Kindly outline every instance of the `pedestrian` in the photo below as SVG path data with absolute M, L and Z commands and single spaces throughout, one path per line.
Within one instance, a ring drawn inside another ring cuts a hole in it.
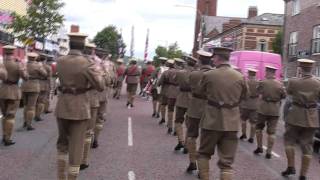
M 115 88 L 115 92 L 113 98 L 120 99 L 120 96 L 122 88 L 124 78 L 125 74 L 125 67 L 123 63 L 124 63 L 123 59 L 119 59 L 115 62 L 117 63 L 116 66 L 116 73 L 117 71 L 116 76 L 117 74 L 114 90 Z
M 267 132 L 268 136 L 267 145 L 267 149 L 265 157 L 268 159 L 272 159 L 272 149 L 275 142 L 275 138 L 276 128 L 278 123 L 279 117 L 279 113 L 281 105 L 281 100 L 285 98 L 286 96 L 285 90 L 283 85 L 280 81 L 276 80 L 275 75 L 277 68 L 272 66 L 266 66 L 266 75 L 265 80 L 260 81 L 258 87 L 258 92 L 261 98 L 259 104 L 257 112 L 258 114 L 258 118 L 256 128 L 257 149 L 254 152 L 254 154 L 259 154 L 263 153 L 263 130 L 267 125 Z
M 241 135 L 240 139 L 243 140 L 247 139 L 247 120 L 249 120 L 250 126 L 250 133 L 248 141 L 249 143 L 253 143 L 254 141 L 255 134 L 256 128 L 255 128 L 257 120 L 257 112 L 258 101 L 259 95 L 257 91 L 258 83 L 259 83 L 256 78 L 256 76 L 257 70 L 252 68 L 248 68 L 248 78 L 246 81 L 248 86 L 249 92 L 248 98 L 240 104 L 240 110 L 242 123 L 241 124 L 242 135 Z
M 203 180 L 209 180 L 209 160 L 214 153 L 217 146 L 219 159 L 218 162 L 218 166 L 220 169 L 220 180 L 231 180 L 233 173 L 232 167 L 237 149 L 238 141 L 237 133 L 240 125 L 240 115 L 239 104 L 247 95 L 247 87 L 244 78 L 241 73 L 238 72 L 230 66 L 229 61 L 230 54 L 232 50 L 227 48 L 217 47 L 214 51 L 213 59 L 216 69 L 204 73 L 201 83 L 202 94 L 206 94 L 207 102 L 200 124 L 201 132 L 200 140 L 199 157 L 198 161 L 200 178 Z
M 285 177 L 296 174 L 295 163 L 295 144 L 297 143 L 300 145 L 302 154 L 300 175 L 299 180 L 306 180 L 310 164 L 312 160 L 313 150 L 313 139 L 316 131 L 319 127 L 319 120 L 317 108 L 317 103 L 320 97 L 320 82 L 317 78 L 312 75 L 312 71 L 315 63 L 315 61 L 307 59 L 299 59 L 298 62 L 301 69 L 301 77 L 295 78 L 291 78 L 288 83 L 287 92 L 290 97 L 291 95 L 292 104 L 288 112 L 286 120 L 286 130 L 284 136 L 284 142 L 288 165 L 286 170 L 281 173 Z
M 56 71 L 55 73 L 54 64 L 55 66 L 54 56 L 48 54 L 46 63 L 47 71 L 50 73 L 47 82 L 47 86 L 48 88 L 46 92 L 45 104 L 44 111 L 45 114 L 48 114 L 52 112 L 50 109 L 50 103 L 53 97 L 53 91 L 55 87 L 55 78 L 54 78 Z
M 187 148 L 189 152 L 189 159 L 190 163 L 186 171 L 190 173 L 197 169 L 197 161 L 196 163 L 197 157 L 197 139 L 199 135 L 199 128 L 200 120 L 203 114 L 206 103 L 206 95 L 201 92 L 201 88 L 200 83 L 203 78 L 205 72 L 212 70 L 211 63 L 212 53 L 201 50 L 200 49 L 197 53 L 199 57 L 198 63 L 200 68 L 191 72 L 189 78 L 192 96 L 189 101 L 187 113 L 187 122 L 188 120 L 187 127 Z
M 154 61 L 150 60 L 147 60 L 145 64 L 147 65 L 142 69 L 142 70 L 140 78 L 140 86 L 141 90 L 140 95 L 142 95 L 142 97 L 145 97 L 147 95 L 145 91 L 146 85 L 147 85 L 150 78 L 152 74 L 155 70 L 155 68 L 152 63 Z
M 57 144 L 58 155 L 57 160 L 58 179 L 66 179 L 65 169 L 68 167 L 68 180 L 76 180 L 79 173 L 84 147 L 85 136 L 88 122 L 91 117 L 90 110 L 90 101 L 88 91 L 91 87 L 99 91 L 103 91 L 104 85 L 101 73 L 96 65 L 88 60 L 81 52 L 84 48 L 85 44 L 86 35 L 79 33 L 68 33 L 69 38 L 70 50 L 68 55 L 60 57 L 57 61 L 57 71 L 60 82 L 59 91 L 61 92 L 58 97 L 56 108 L 56 114 L 59 133 Z M 69 156 L 69 162 L 67 166 L 68 154 Z
M 16 114 L 19 107 L 20 101 L 22 96 L 21 91 L 18 85 L 19 79 L 21 78 L 25 80 L 29 77 L 28 76 L 25 66 L 14 57 L 16 46 L 7 45 L 3 46 L 3 50 L 4 56 L 2 67 L 0 71 L 3 72 L 0 80 L 2 80 L 2 84 L 0 87 L 0 108 L 3 115 L 2 120 L 2 131 L 3 135 L 2 142 L 5 146 L 10 146 L 16 143 L 11 139 L 15 122 Z
M 90 113 L 91 117 L 88 122 L 87 125 L 86 133 L 84 141 L 84 151 L 82 161 L 80 166 L 80 170 L 83 170 L 89 167 L 89 162 L 90 150 L 94 136 L 94 130 L 96 123 L 99 105 L 99 93 L 97 89 L 92 88 L 88 91 L 90 102 Z M 97 65 L 98 62 L 95 61 L 95 58 L 94 51 L 96 47 L 95 44 L 91 43 L 87 43 L 86 42 L 84 51 L 84 55 L 88 60 L 88 61 Z
M 178 142 L 174 150 L 177 151 L 183 149 L 185 154 L 189 153 L 186 145 L 187 141 L 186 139 L 187 137 L 188 136 L 184 135 L 183 123 L 187 124 L 186 118 L 188 107 L 189 101 L 191 97 L 191 86 L 189 81 L 189 77 L 191 73 L 195 70 L 195 66 L 198 60 L 192 57 L 186 56 L 185 59 L 187 63 L 187 65 L 184 69 L 180 70 L 178 70 L 176 74 L 175 79 L 178 84 L 179 89 L 176 102 L 175 127 L 175 131 L 177 134 L 177 138 Z
M 46 54 L 40 54 L 38 59 L 37 60 L 40 65 L 44 68 L 46 72 L 46 76 L 41 76 L 40 81 L 39 79 L 40 87 L 40 91 L 39 95 L 37 99 L 36 110 L 35 117 L 35 121 L 42 121 L 41 115 L 43 114 L 45 110 L 46 102 L 49 101 L 48 98 L 48 92 L 50 92 L 50 80 L 52 76 L 51 66 L 50 68 L 50 66 L 46 64 L 47 58 L 48 60 L 48 55 Z
M 164 57 L 161 57 L 159 58 L 160 62 L 160 66 L 157 71 L 158 71 L 157 86 L 157 90 L 159 94 L 159 106 L 158 113 L 160 110 L 161 116 L 161 120 L 159 121 L 159 125 L 165 123 L 166 119 L 166 114 L 168 102 L 167 92 L 168 88 L 169 85 L 165 83 L 167 80 L 167 71 L 169 70 L 170 64 L 171 64 L 175 63 L 170 60 L 169 62 L 168 59 Z
M 32 121 L 35 117 L 36 113 L 36 107 L 39 95 L 41 90 L 40 87 L 40 80 L 46 78 L 48 74 L 46 70 L 43 65 L 37 62 L 37 60 L 39 57 L 38 53 L 33 52 L 29 52 L 27 55 L 28 59 L 27 66 L 27 71 L 29 76 L 28 80 L 23 81 L 21 88 L 23 93 L 24 113 L 24 122 L 23 127 L 27 129 L 29 131 L 31 131 L 35 129 L 32 125 Z
M 134 107 L 134 100 L 136 93 L 139 81 L 139 77 L 141 74 L 141 73 L 137 65 L 137 61 L 134 59 L 133 58 L 130 62 L 130 63 L 125 72 L 126 78 L 127 88 L 128 98 L 127 103 L 127 107 Z

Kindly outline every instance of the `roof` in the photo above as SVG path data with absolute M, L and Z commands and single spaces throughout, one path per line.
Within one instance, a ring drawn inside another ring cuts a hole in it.
M 220 33 L 222 32 L 223 28 L 223 24 L 228 22 L 233 19 L 244 21 L 246 20 L 246 18 L 232 17 L 214 16 L 204 16 L 205 27 L 206 31 L 205 34 L 207 34 L 211 32 L 211 31 L 215 29 Z
M 245 23 L 250 24 L 264 25 L 281 26 L 284 24 L 284 15 L 282 14 L 265 13 L 263 14 L 246 20 Z

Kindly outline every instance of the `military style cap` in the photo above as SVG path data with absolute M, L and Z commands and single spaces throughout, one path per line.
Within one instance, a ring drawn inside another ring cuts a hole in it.
M 302 67 L 310 68 L 313 67 L 313 66 L 315 62 L 315 61 L 308 59 L 299 59 L 298 62 L 299 62 L 299 66 Z
M 5 45 L 7 46 L 3 46 L 3 49 L 4 53 L 9 54 L 13 54 L 13 53 L 16 48 L 15 46 L 9 45 Z
M 196 62 L 199 60 L 193 57 L 188 55 L 184 55 L 186 61 L 192 62 Z
M 174 61 L 179 63 L 183 63 L 186 62 L 182 59 L 178 58 L 174 58 Z
M 6 45 L 2 47 L 4 48 L 2 49 L 7 49 L 5 50 L 12 49 L 16 49 L 16 47 L 11 45 Z
M 27 55 L 27 57 L 34 58 L 36 58 L 40 55 L 34 52 L 28 52 Z
M 198 50 L 197 53 L 198 55 L 206 57 L 212 57 L 213 55 L 213 54 L 204 50 Z
M 68 33 L 68 35 L 71 43 L 72 42 L 78 43 L 82 44 L 85 43 L 85 39 L 87 38 L 87 35 L 82 33 Z
M 165 57 L 159 57 L 158 59 L 160 60 L 167 61 L 169 59 Z
M 213 55 L 225 55 L 229 56 L 230 54 L 233 50 L 229 48 L 221 47 L 215 47 L 213 50 Z
M 130 59 L 130 62 L 136 62 L 138 61 L 134 58 Z
M 86 42 L 85 47 L 92 48 L 96 48 L 96 45 L 93 43 L 87 43 Z
M 267 69 L 270 70 L 278 70 L 278 68 L 270 65 L 268 65 L 264 67 Z
M 124 62 L 123 59 L 117 59 L 116 62 L 123 63 Z
M 258 72 L 258 70 L 253 68 L 247 68 L 248 72 L 254 73 Z
M 167 62 L 169 64 L 174 64 L 175 62 L 175 60 L 173 59 L 168 59 Z

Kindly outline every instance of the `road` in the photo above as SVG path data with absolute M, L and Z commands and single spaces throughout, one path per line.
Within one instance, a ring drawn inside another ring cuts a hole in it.
M 191 180 L 196 180 L 198 176 L 186 174 L 185 170 L 188 164 L 188 157 L 180 152 L 174 152 L 173 150 L 176 144 L 176 137 L 166 134 L 166 127 L 158 125 L 158 119 L 151 118 L 151 102 L 138 98 L 134 108 L 132 109 L 125 108 L 126 100 L 124 96 L 119 100 L 110 100 L 109 107 L 109 116 L 102 133 L 99 148 L 92 151 L 90 167 L 84 171 L 80 172 L 79 180 Z M 55 145 L 57 137 L 57 128 L 54 115 L 50 114 L 45 116 L 45 121 L 35 123 L 36 131 L 28 132 L 21 130 L 22 123 L 21 110 L 19 110 L 17 121 L 15 126 L 14 139 L 17 143 L 16 145 L 9 147 L 0 146 L 0 180 L 52 180 L 56 179 L 56 150 Z M 243 141 L 240 141 L 236 161 L 234 165 L 235 173 L 234 180 L 280 180 L 285 179 L 280 176 L 280 172 L 286 168 L 286 161 L 282 138 L 284 132 L 283 123 L 280 123 L 277 133 L 277 139 L 274 150 L 274 156 L 272 160 L 267 160 L 262 156 L 256 156 L 252 153 L 256 146 Z M 315 154 L 309 174 L 310 180 L 319 180 L 319 163 Z M 211 161 L 211 176 L 218 180 L 219 173 L 216 163 L 217 157 L 214 157 Z M 300 158 L 299 151 L 297 151 L 296 165 L 298 170 L 300 167 Z M 290 179 L 293 180 L 297 179 L 297 177 Z

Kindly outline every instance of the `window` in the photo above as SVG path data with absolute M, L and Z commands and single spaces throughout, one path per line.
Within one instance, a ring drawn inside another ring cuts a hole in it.
M 293 16 L 299 14 L 300 12 L 300 0 L 293 0 L 292 3 L 293 3 L 292 6 L 292 14 Z
M 313 55 L 315 53 L 320 53 L 320 25 L 316 26 L 315 26 L 313 30 L 313 34 L 312 45 L 312 51 Z
M 258 51 L 267 52 L 268 50 L 268 44 L 266 40 L 262 39 L 260 40 L 259 40 L 257 49 Z
M 288 55 L 291 56 L 296 56 L 297 54 L 298 37 L 298 32 L 293 32 L 290 34 L 289 47 L 289 51 Z

